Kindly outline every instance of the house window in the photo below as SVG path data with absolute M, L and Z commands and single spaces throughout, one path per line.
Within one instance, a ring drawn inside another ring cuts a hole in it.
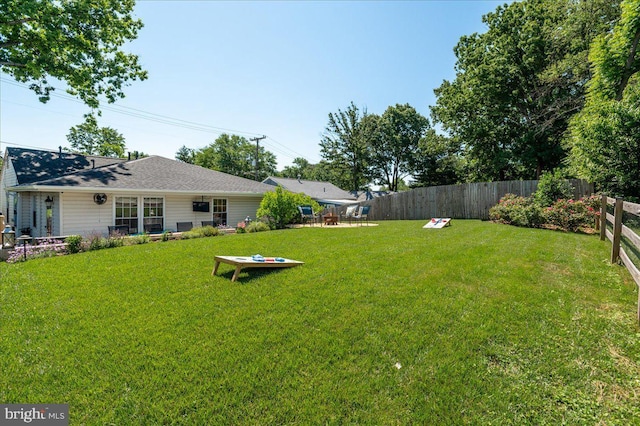
M 143 199 L 144 207 L 144 215 L 143 220 L 145 232 L 162 232 L 164 228 L 163 224 L 164 220 L 164 200 L 160 197 L 146 197 Z
M 221 225 L 227 225 L 227 199 L 213 199 L 213 220 L 216 226 Z
M 138 201 L 137 197 L 116 197 L 115 204 L 115 226 L 129 226 L 129 233 L 138 233 Z

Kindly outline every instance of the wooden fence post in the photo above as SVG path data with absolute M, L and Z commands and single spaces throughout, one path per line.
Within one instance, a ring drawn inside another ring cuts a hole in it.
M 622 230 L 623 198 L 616 198 L 615 204 L 614 215 L 613 236 L 611 258 L 611 263 L 616 263 L 618 260 L 620 252 L 620 247 Z
M 603 194 L 601 197 L 600 219 L 600 240 L 603 241 L 606 239 L 607 210 L 607 195 Z

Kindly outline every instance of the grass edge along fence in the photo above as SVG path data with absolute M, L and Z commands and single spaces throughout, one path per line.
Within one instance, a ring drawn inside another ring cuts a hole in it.
M 607 238 L 612 242 L 611 259 L 611 263 L 617 263 L 620 259 L 628 270 L 638 287 L 637 319 L 640 324 L 640 270 L 634 263 L 621 245 L 622 236 L 626 237 L 630 243 L 640 251 L 640 237 L 632 230 L 623 224 L 623 212 L 627 212 L 640 217 L 640 204 L 633 203 L 624 201 L 622 198 L 611 198 L 606 195 L 602 195 L 600 221 L 600 238 L 603 242 Z M 607 212 L 607 205 L 614 205 L 614 215 Z M 612 231 L 607 230 L 607 222 L 612 224 Z

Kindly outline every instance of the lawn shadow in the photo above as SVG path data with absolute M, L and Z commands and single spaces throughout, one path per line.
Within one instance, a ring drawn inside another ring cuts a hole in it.
M 288 268 L 248 268 L 242 270 L 234 283 L 244 284 L 248 284 L 250 281 L 288 269 Z M 215 276 L 226 279 L 230 282 L 235 272 L 235 268 L 225 272 L 218 272 Z

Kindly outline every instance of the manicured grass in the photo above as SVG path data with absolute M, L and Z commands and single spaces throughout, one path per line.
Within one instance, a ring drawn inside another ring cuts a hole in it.
M 424 231 L 422 221 L 381 222 L 380 226 L 329 230 L 318 227 L 132 246 L 0 266 L 0 401 L 6 403 L 69 403 L 72 424 L 603 424 L 640 423 L 640 331 L 635 321 L 637 292 L 625 268 L 608 264 L 610 244 L 592 236 L 511 227 L 484 222 L 454 220 L 451 228 Z M 218 276 L 212 278 L 213 256 L 258 254 L 303 260 L 305 265 L 291 269 L 251 270 L 232 283 L 233 267 L 222 263 Z

